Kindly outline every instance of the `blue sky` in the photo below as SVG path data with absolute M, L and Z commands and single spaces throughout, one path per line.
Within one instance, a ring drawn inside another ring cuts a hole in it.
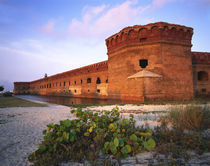
M 0 85 L 4 85 L 7 90 L 12 90 L 12 83 L 15 81 L 32 81 L 43 77 L 45 73 L 51 75 L 69 70 L 86 65 L 102 61 L 107 59 L 105 41 L 106 38 L 119 31 L 124 27 L 129 26 L 161 21 L 189 26 L 194 28 L 193 43 L 192 51 L 197 51 L 210 52 L 210 46 L 209 42 L 210 38 L 210 0 L 118 0 L 0 0 Z

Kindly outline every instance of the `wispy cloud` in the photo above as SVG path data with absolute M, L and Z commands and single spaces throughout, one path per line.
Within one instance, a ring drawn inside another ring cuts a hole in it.
M 81 22 L 77 19 L 73 19 L 70 25 L 69 26 L 68 31 L 71 36 L 84 36 L 82 37 L 89 36 L 103 36 L 106 34 L 114 31 L 120 27 L 128 25 L 130 22 L 134 22 L 138 15 L 144 11 L 147 7 L 142 7 L 138 5 L 137 6 L 137 1 L 127 1 L 123 3 L 110 8 L 108 6 L 104 5 L 92 8 L 90 8 L 84 12 Z
M 177 0 L 153 0 L 152 5 L 150 5 L 154 8 L 158 8 L 163 6 L 168 3 L 175 1 Z
M 144 15 L 145 12 L 159 8 L 169 3 L 178 0 L 154 0 L 150 3 L 144 6 L 137 0 L 128 0 L 120 4 L 113 6 L 103 4 L 98 6 L 85 6 L 82 11 L 82 19 L 74 18 L 72 20 L 65 32 L 59 32 L 55 30 L 55 24 L 58 23 L 54 20 L 50 20 L 47 24 L 40 28 L 42 33 L 50 35 L 56 38 L 62 35 L 62 39 L 66 37 L 87 38 L 104 38 L 127 26 L 138 23 L 139 24 L 143 24 L 147 23 L 154 18 L 146 18 Z
M 46 35 L 51 34 L 55 33 L 56 29 L 55 31 L 55 25 L 56 21 L 52 19 L 53 20 L 48 21 L 48 23 L 39 28 L 40 32 L 44 34 L 48 34 Z

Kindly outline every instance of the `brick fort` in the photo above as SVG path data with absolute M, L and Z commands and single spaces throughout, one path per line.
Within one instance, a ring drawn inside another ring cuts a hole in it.
M 209 79 L 210 69 L 210 53 L 204 52 L 191 52 L 192 45 L 191 41 L 193 33 L 193 28 L 175 24 L 171 24 L 163 22 L 158 22 L 145 25 L 137 25 L 125 28 L 105 40 L 106 41 L 108 60 L 76 69 L 54 75 L 29 82 L 14 82 L 14 94 L 28 94 L 77 97 L 109 99 L 120 99 L 138 101 L 189 100 L 197 96 L 210 96 L 210 83 Z

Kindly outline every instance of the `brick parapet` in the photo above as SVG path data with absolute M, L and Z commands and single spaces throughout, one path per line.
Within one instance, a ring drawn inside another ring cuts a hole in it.
M 210 52 L 192 52 L 192 63 L 195 64 L 210 64 Z
M 41 81 L 45 81 L 49 80 L 60 79 L 62 78 L 74 76 L 84 74 L 92 73 L 102 71 L 108 70 L 108 66 L 107 62 L 109 61 L 103 61 L 98 63 L 97 63 L 86 66 L 72 70 L 65 72 L 54 75 L 44 78 L 30 82 L 31 83 L 35 83 Z
M 190 46 L 192 46 L 191 41 L 191 40 L 193 33 L 193 28 L 175 24 L 171 24 L 164 22 L 156 22 L 158 23 L 153 23 L 145 25 L 137 25 L 129 27 L 123 28 L 120 32 L 113 35 L 106 39 L 106 43 L 108 51 L 108 54 L 118 48 L 124 47 L 125 45 L 138 43 L 139 44 L 145 44 L 157 42 L 164 42 L 176 44 L 180 44 Z

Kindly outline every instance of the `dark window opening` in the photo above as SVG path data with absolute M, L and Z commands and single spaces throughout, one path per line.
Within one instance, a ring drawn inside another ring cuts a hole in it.
M 46 84 L 44 86 L 46 89 Z
M 148 64 L 148 60 L 146 59 L 140 59 L 139 62 L 139 66 L 142 68 L 146 68 L 146 67 Z
M 70 85 L 70 80 L 69 82 L 69 87 Z
M 63 84 L 65 87 L 65 82 Z
M 77 91 L 78 90 L 74 90 L 76 94 Z
M 108 79 L 106 79 L 106 83 L 108 83 Z
M 87 83 L 91 83 L 91 78 L 88 78 L 87 81 Z
M 74 81 L 75 86 L 76 85 L 76 81 Z
M 97 84 L 101 84 L 101 81 L 99 77 L 98 76 L 96 83 Z
M 57 86 L 57 81 L 56 83 L 56 88 Z
M 47 83 L 47 87 L 48 89 L 48 85 Z
M 97 89 L 97 93 L 100 93 L 100 89 Z
M 140 38 L 140 42 L 143 42 L 147 40 L 147 38 Z
M 81 80 L 81 85 L 83 82 L 83 80 Z
M 198 71 L 198 80 L 201 81 L 208 81 L 208 73 L 204 71 L 200 71 L 199 73 Z
M 201 90 L 203 94 L 204 93 L 206 92 L 206 89 L 203 89 Z
M 60 81 L 60 85 L 61 87 L 61 83 Z
M 49 84 L 49 88 L 51 88 L 51 84 Z
M 89 88 L 88 91 L 89 92 L 90 92 Z

